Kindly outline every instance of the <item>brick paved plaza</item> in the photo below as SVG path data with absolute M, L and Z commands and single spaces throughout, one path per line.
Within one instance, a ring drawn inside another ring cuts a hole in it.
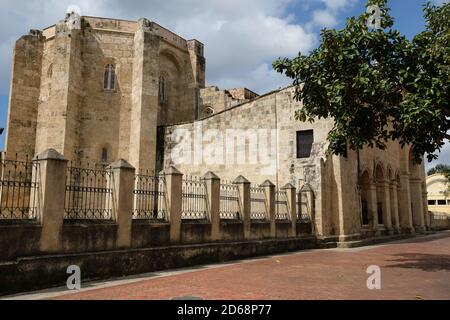
M 63 292 L 41 293 L 23 298 L 46 299 L 169 299 L 176 297 L 193 296 L 208 299 L 392 299 L 450 299 L 450 231 L 439 233 L 381 245 L 352 249 L 313 250 L 272 257 L 268 257 L 213 266 L 205 266 L 187 270 L 156 273 L 120 282 L 113 281 L 100 284 L 85 284 L 85 288 L 80 292 L 69 294 Z M 366 270 L 369 265 L 377 265 L 381 267 L 381 290 L 368 290 L 366 285 L 367 277 Z

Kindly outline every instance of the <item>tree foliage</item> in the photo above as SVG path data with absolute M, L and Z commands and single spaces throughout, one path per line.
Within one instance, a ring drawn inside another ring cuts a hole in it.
M 381 11 L 381 28 L 377 30 L 368 29 L 367 23 L 370 13 L 365 13 L 358 17 L 347 18 L 346 27 L 340 30 L 330 29 L 321 30 L 321 45 L 308 55 L 300 54 L 293 59 L 281 58 L 274 62 L 274 69 L 291 77 L 296 88 L 295 98 L 299 101 L 303 101 L 303 107 L 296 112 L 296 119 L 302 121 L 312 121 L 316 118 L 334 118 L 334 126 L 328 135 L 329 151 L 334 154 L 345 155 L 348 148 L 358 150 L 366 146 L 385 149 L 388 141 L 392 139 L 399 141 L 402 146 L 409 144 L 413 145 L 413 154 L 418 163 L 426 152 L 429 160 L 437 158 L 436 154 L 448 138 L 450 109 L 448 105 L 450 92 L 449 83 L 450 37 L 450 3 L 437 6 L 428 3 L 424 8 L 424 14 L 427 22 L 426 29 L 411 41 L 393 28 L 394 20 L 390 15 L 386 0 L 369 0 L 366 6 L 377 5 Z
M 430 169 L 427 173 L 428 176 L 438 173 L 442 174 L 447 177 L 449 177 L 450 175 L 450 165 L 442 164 L 437 164 L 437 165 Z

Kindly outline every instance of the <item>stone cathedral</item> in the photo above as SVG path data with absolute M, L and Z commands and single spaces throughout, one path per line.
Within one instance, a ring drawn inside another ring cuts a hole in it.
M 290 183 L 300 190 L 309 190 L 315 195 L 312 207 L 308 209 L 312 216 L 313 229 L 317 237 L 332 237 L 345 241 L 373 236 L 426 231 L 428 224 L 424 165 L 413 164 L 410 148 L 403 148 L 396 142 L 390 142 L 386 150 L 366 148 L 358 153 L 349 151 L 346 158 L 326 155 L 326 136 L 333 124 L 333 119 L 322 119 L 310 124 L 294 121 L 294 112 L 302 105 L 292 98 L 294 89 L 290 87 L 259 95 L 245 88 L 222 90 L 215 86 L 205 87 L 205 68 L 204 45 L 197 40 L 187 40 L 149 20 L 128 21 L 93 17 L 84 17 L 71 13 L 58 23 L 43 30 L 32 30 L 15 43 L 12 71 L 5 157 L 35 155 L 49 148 L 55 149 L 68 159 L 105 165 L 118 159 L 125 159 L 137 169 L 160 170 L 172 164 L 185 174 L 202 175 L 210 170 L 223 179 L 233 180 L 240 174 L 256 185 L 268 179 L 278 186 Z M 184 153 L 200 144 L 204 156 L 214 153 L 215 157 L 206 161 L 195 152 L 187 162 L 172 158 L 174 153 L 179 154 L 180 144 L 185 146 Z M 265 145 L 268 161 L 258 148 Z M 236 160 L 235 152 L 244 154 L 242 161 Z

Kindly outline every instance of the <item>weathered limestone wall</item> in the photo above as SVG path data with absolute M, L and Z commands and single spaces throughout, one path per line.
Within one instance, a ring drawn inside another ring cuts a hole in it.
M 230 89 L 226 90 L 221 90 L 215 86 L 209 86 L 211 87 L 204 88 L 200 90 L 200 118 L 202 119 L 230 108 L 246 102 L 253 99 L 257 98 L 259 96 L 257 94 L 245 88 Z
M 287 88 L 225 111 L 198 122 L 166 127 L 165 152 L 165 166 L 175 165 L 183 174 L 201 176 L 208 171 L 214 172 L 222 179 L 231 181 L 241 174 L 254 184 L 259 184 L 268 179 L 278 186 L 290 183 L 300 190 L 305 185 L 311 186 L 315 194 L 316 228 L 320 234 L 333 234 L 338 232 L 338 206 L 334 200 L 338 195 L 337 182 L 334 177 L 334 166 L 330 165 L 325 154 L 327 134 L 333 124 L 328 120 L 319 120 L 313 124 L 294 121 L 294 112 L 301 105 L 292 99 L 294 88 Z M 303 159 L 296 159 L 296 131 L 314 129 L 314 140 L 311 157 Z M 178 163 L 172 156 L 178 154 L 177 146 L 184 144 L 194 151 L 186 157 L 187 162 Z M 203 145 L 203 155 L 198 152 L 200 145 L 194 141 L 198 136 Z M 231 146 L 227 151 L 226 141 L 233 141 Z M 244 155 L 242 161 L 240 161 L 240 155 Z
M 44 38 L 41 32 L 32 30 L 29 35 L 21 37 L 16 43 L 14 49 L 12 68 L 12 74 L 10 90 L 6 146 L 6 158 L 14 159 L 16 154 L 22 158 L 28 155 L 31 159 L 35 153 L 35 146 L 37 119 L 38 106 L 41 78 L 41 71 L 44 42 Z

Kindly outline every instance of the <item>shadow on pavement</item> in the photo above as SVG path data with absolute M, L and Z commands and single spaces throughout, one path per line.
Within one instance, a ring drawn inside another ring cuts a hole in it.
M 397 259 L 389 260 L 389 262 L 395 262 L 395 264 L 388 265 L 387 268 L 398 268 L 419 269 L 425 271 L 450 271 L 450 255 L 426 254 L 409 253 L 407 254 L 395 254 L 394 256 L 399 258 Z

